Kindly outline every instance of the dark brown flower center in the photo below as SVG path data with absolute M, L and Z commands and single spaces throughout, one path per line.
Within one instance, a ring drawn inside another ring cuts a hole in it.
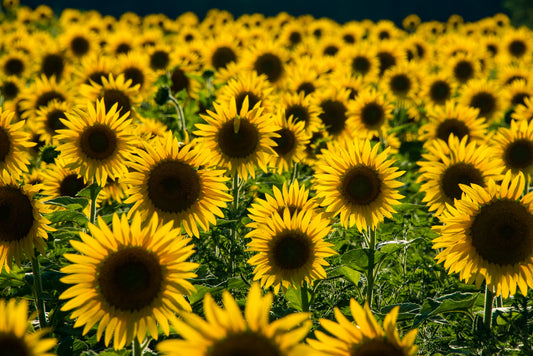
M 301 33 L 297 31 L 292 31 L 289 36 L 289 40 L 291 45 L 294 46 L 298 44 L 302 41 L 302 37 Z
M 2 355 L 9 356 L 29 356 L 33 354 L 28 349 L 26 342 L 12 333 L 0 332 L 0 350 L 2 351 Z
M 375 170 L 366 166 L 356 166 L 347 171 L 341 183 L 341 192 L 345 200 L 354 205 L 368 205 L 375 201 L 379 196 L 381 192 L 381 180 Z
M 518 139 L 508 144 L 504 151 L 504 160 L 507 166 L 513 169 L 525 169 L 533 164 L 533 144 L 530 140 L 524 139 Z
M 92 81 L 100 85 L 103 85 L 103 82 L 102 77 L 103 77 L 107 78 L 110 73 L 102 71 L 95 71 L 88 75 L 87 79 L 85 82 L 86 84 L 90 84 L 91 80 Z
M 496 106 L 496 100 L 493 94 L 488 92 L 480 92 L 471 97 L 469 106 L 479 109 L 479 117 L 491 117 L 495 110 Z
M 239 119 L 240 121 L 239 125 L 235 123 L 236 118 L 233 118 L 222 125 L 217 135 L 217 139 L 220 150 L 226 155 L 231 158 L 244 158 L 255 152 L 259 144 L 259 133 L 256 127 L 246 119 Z M 238 125 L 238 131 L 236 129 Z
M 303 121 L 305 122 L 305 126 L 308 126 L 310 118 L 309 113 L 307 108 L 299 104 L 295 104 L 293 105 L 289 105 L 285 110 L 285 115 L 286 119 L 288 119 L 292 116 L 295 123 L 298 122 Z
M 110 110 L 113 105 L 117 104 L 117 112 L 123 115 L 132 110 L 130 98 L 123 91 L 116 89 L 106 89 L 103 94 L 103 98 L 106 110 Z
M 265 74 L 271 83 L 277 82 L 283 73 L 283 64 L 280 58 L 276 55 L 272 53 L 266 53 L 259 56 L 255 61 L 253 66 L 255 71 L 259 74 Z
M 150 67 L 155 70 L 164 69 L 167 67 L 170 61 L 169 53 L 163 50 L 155 50 L 150 57 Z
M 377 55 L 378 59 L 380 63 L 380 72 L 379 74 L 381 75 L 388 69 L 396 64 L 396 59 L 393 54 L 392 54 L 388 52 L 379 52 Z
M 515 57 L 521 57 L 525 54 L 527 47 L 523 40 L 514 40 L 509 44 L 508 49 L 510 54 Z
M 44 57 L 42 61 L 41 67 L 41 71 L 45 76 L 49 78 L 54 76 L 58 79 L 60 79 L 62 75 L 65 65 L 64 60 L 62 56 L 58 54 L 49 54 Z
M 82 177 L 80 177 L 76 174 L 69 174 L 62 179 L 59 186 L 59 190 L 60 196 L 66 196 L 75 197 L 77 193 L 83 189 L 86 185 Z
M 378 103 L 374 102 L 370 102 L 365 105 L 361 110 L 361 120 L 362 122 L 368 130 L 374 130 L 379 128 L 385 121 L 385 112 L 382 106 Z
M 56 109 L 47 113 L 46 118 L 46 126 L 47 130 L 51 135 L 55 134 L 57 130 L 62 129 L 64 129 L 66 126 L 62 123 L 60 119 L 66 119 L 66 116 L 63 110 Z
M 323 54 L 327 56 L 335 56 L 339 50 L 339 49 L 337 46 L 333 45 L 329 45 L 324 49 Z
M 243 103 L 246 97 L 247 95 L 248 97 L 249 105 L 249 109 L 252 109 L 255 105 L 261 101 L 261 99 L 262 98 L 250 91 L 243 91 L 238 93 L 235 97 L 237 113 L 240 113 Z
M 275 132 L 280 135 L 280 137 L 273 138 L 277 145 L 274 149 L 278 155 L 282 157 L 290 153 L 294 150 L 296 143 L 296 138 L 294 132 L 287 128 L 283 128 Z
M 513 106 L 522 105 L 526 106 L 525 101 L 526 98 L 530 98 L 531 96 L 529 92 L 519 92 L 515 94 L 514 94 L 511 99 L 511 103 Z
M 356 345 L 350 353 L 350 356 L 406 356 L 402 350 L 402 349 L 398 347 L 386 340 L 371 339 L 360 344 Z
M 10 138 L 8 134 L 5 130 L 4 128 L 0 127 L 0 162 L 4 162 L 11 150 L 11 143 Z
M 38 109 L 47 105 L 51 102 L 51 101 L 56 100 L 60 102 L 64 102 L 65 101 L 65 97 L 61 94 L 53 90 L 51 91 L 42 93 L 37 99 L 35 105 L 35 109 Z
M 132 86 L 137 85 L 137 84 L 141 87 L 142 87 L 145 81 L 145 77 L 142 70 L 136 67 L 128 67 L 123 70 L 123 73 L 126 80 L 131 80 L 132 82 Z
M 225 68 L 229 63 L 236 61 L 237 57 L 234 51 L 229 47 L 225 46 L 221 46 L 215 50 L 211 58 L 211 61 L 215 69 Z
M 125 311 L 135 311 L 151 305 L 161 292 L 164 272 L 157 256 L 141 247 L 127 247 L 111 254 L 101 263 L 97 279 L 98 285 L 103 296 L 107 303 L 116 308 Z
M 88 53 L 88 52 L 90 48 L 90 44 L 88 40 L 85 37 L 81 36 L 75 36 L 70 43 L 70 47 L 75 56 L 81 57 Z
M 191 85 L 190 80 L 182 69 L 178 68 L 177 68 L 172 71 L 171 76 L 171 80 L 172 84 L 171 86 L 171 90 L 173 93 L 177 93 L 184 89 L 188 91 L 189 90 Z
M 474 74 L 474 67 L 473 65 L 470 61 L 464 60 L 458 62 L 455 66 L 453 70 L 454 74 L 454 77 L 459 81 L 464 83 L 465 82 L 472 78 Z
M 126 54 L 132 50 L 130 49 L 132 49 L 130 45 L 126 43 L 120 43 L 116 48 L 115 53 L 118 54 Z
M 0 241 L 5 242 L 20 241 L 29 233 L 34 223 L 33 211 L 33 207 L 29 198 L 19 188 L 8 186 L 2 186 L 0 189 Z
M 207 352 L 207 356 L 247 356 L 251 355 L 260 356 L 280 356 L 283 354 L 278 345 L 273 341 L 261 334 L 251 331 L 239 332 L 241 333 L 230 334 L 223 339 L 217 341 L 211 346 Z
M 11 58 L 4 63 L 4 71 L 7 75 L 11 75 L 20 76 L 24 69 L 24 64 L 21 59 L 15 58 Z
M 457 138 L 462 139 L 466 135 L 470 134 L 470 131 L 465 122 L 461 120 L 451 118 L 443 121 L 439 124 L 437 128 L 436 137 L 447 142 L 450 135 L 454 134 Z
M 289 230 L 281 232 L 269 244 L 269 256 L 273 266 L 283 270 L 293 270 L 298 269 L 310 263 L 313 258 L 313 248 L 311 240 L 302 232 Z
M 326 127 L 326 130 L 333 135 L 338 134 L 344 130 L 347 118 L 346 114 L 347 110 L 346 106 L 343 102 L 331 99 L 327 99 L 320 104 L 322 112 L 319 117 L 322 121 Z
M 429 94 L 430 97 L 433 102 L 439 104 L 443 104 L 450 99 L 451 95 L 451 88 L 449 84 L 444 80 L 437 80 L 431 84 Z
M 482 172 L 471 164 L 461 162 L 449 166 L 443 173 L 440 184 L 443 191 L 449 203 L 453 203 L 455 199 L 460 199 L 462 195 L 462 191 L 459 184 L 463 184 L 467 185 L 476 184 L 481 186 L 485 186 Z
M 489 262 L 500 265 L 512 265 L 524 261 L 530 257 L 533 251 L 533 215 L 520 202 L 506 199 L 492 201 L 486 205 L 482 206 L 478 213 L 474 217 L 469 232 L 473 246 L 482 257 Z
M 84 129 L 80 138 L 80 147 L 84 154 L 88 156 L 89 158 L 97 160 L 104 160 L 110 158 L 114 154 L 117 149 L 117 137 L 114 131 L 106 125 L 100 124 L 95 124 Z
M 150 172 L 147 184 L 147 188 L 149 199 L 156 208 L 165 212 L 172 213 L 179 213 L 188 209 L 200 198 L 201 192 L 201 180 L 196 170 L 188 164 L 182 162 L 177 160 L 170 160 L 161 162 L 154 167 Z
M 6 99 L 4 100 L 12 100 L 17 97 L 17 96 L 20 92 L 20 90 L 18 86 L 13 82 L 7 81 L 8 82 L 4 82 L 2 86 L 0 87 L 0 91 L 1 95 Z

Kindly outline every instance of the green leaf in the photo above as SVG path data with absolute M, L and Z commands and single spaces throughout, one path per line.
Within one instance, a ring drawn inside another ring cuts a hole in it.
M 394 304 L 383 307 L 381 310 L 382 315 L 384 316 L 390 312 L 394 307 L 399 306 L 400 308 L 397 321 L 400 321 L 412 319 L 418 314 L 420 313 L 421 306 L 415 303 L 400 303 L 398 304 Z
M 371 253 L 374 253 L 374 262 L 376 266 L 388 255 L 380 251 L 361 248 L 348 251 L 342 255 L 341 259 L 342 263 L 355 270 L 361 272 L 365 273 L 368 271 L 369 257 Z
M 228 287 L 226 288 L 231 289 L 247 289 L 248 287 L 246 283 L 239 277 L 233 277 L 229 278 L 227 283 Z
M 62 211 L 58 211 L 46 214 L 46 218 L 52 223 L 67 222 L 74 222 L 79 225 L 85 227 L 89 220 L 87 216 L 77 211 L 67 210 Z
M 75 197 L 64 196 L 52 199 L 45 202 L 47 204 L 59 206 L 67 208 L 71 210 L 79 210 L 84 208 L 89 204 L 89 200 L 87 198 L 83 197 Z
M 342 276 L 347 280 L 352 283 L 356 285 L 359 281 L 361 276 L 360 272 L 357 271 L 347 266 L 341 266 L 337 268 L 336 268 L 327 274 L 330 276 L 338 276 L 338 275 Z
M 91 190 L 94 190 L 94 194 L 96 194 L 96 195 L 101 191 L 102 187 L 100 187 L 96 182 L 84 188 L 78 192 L 76 196 L 79 197 L 84 197 L 88 199 L 91 199 Z
M 415 328 L 430 317 L 439 314 L 453 312 L 462 312 L 470 314 L 478 296 L 478 293 L 464 293 L 456 292 L 451 294 L 445 295 L 436 299 L 432 299 L 430 298 L 425 300 L 422 306 L 419 314 L 415 316 L 413 323 L 413 328 Z
M 189 296 L 188 298 L 191 305 L 198 302 L 203 299 L 206 294 L 208 293 L 213 294 L 223 290 L 225 288 L 223 287 L 208 287 L 203 285 L 199 285 L 193 284 L 196 289 L 196 292 Z

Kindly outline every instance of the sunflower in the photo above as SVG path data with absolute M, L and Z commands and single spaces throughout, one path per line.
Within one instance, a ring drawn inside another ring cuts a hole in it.
M 414 32 L 421 22 L 421 20 L 419 16 L 415 14 L 411 14 L 407 16 L 402 20 L 402 26 L 406 31 L 410 32 Z
M 237 303 L 227 290 L 222 297 L 224 308 L 218 306 L 211 295 L 207 294 L 204 299 L 205 319 L 191 313 L 181 313 L 182 318 L 174 326 L 183 339 L 172 339 L 163 341 L 157 345 L 157 350 L 165 355 L 181 355 L 186 354 L 192 356 L 225 355 L 275 355 L 284 356 L 293 355 L 301 347 L 301 342 L 310 329 L 312 323 L 309 313 L 294 313 L 280 318 L 269 324 L 269 316 L 273 298 L 271 292 L 262 297 L 261 289 L 258 284 L 254 282 L 249 290 L 243 316 Z
M 501 127 L 491 139 L 490 144 L 496 148 L 496 156 L 502 159 L 506 169 L 511 171 L 514 174 L 519 174 L 521 171 L 527 178 L 533 174 L 533 121 L 522 120 L 517 122 L 511 122 L 510 128 Z
M 9 172 L 9 174 L 15 177 L 19 177 L 22 172 L 27 172 L 30 163 L 26 154 L 26 148 L 34 146 L 34 143 L 30 142 L 29 135 L 24 130 L 25 122 L 23 121 L 12 123 L 14 113 L 10 111 L 3 111 L 0 107 L 0 172 Z
M 171 69 L 169 73 L 171 84 L 170 89 L 173 94 L 176 94 L 183 90 L 185 90 L 190 98 L 198 99 L 198 93 L 201 89 L 201 85 L 199 81 L 193 78 L 196 76 L 201 76 L 201 74 L 198 70 L 197 66 L 194 62 L 198 58 L 191 55 L 192 57 L 189 58 L 192 63 L 187 63 L 190 61 L 186 59 L 180 64 L 176 65 L 171 64 L 170 67 Z M 173 53 L 174 57 L 177 54 Z
M 489 122 L 498 122 L 503 120 L 503 108 L 500 91 L 497 85 L 494 81 L 478 80 L 473 80 L 463 86 L 460 95 L 459 102 L 466 106 L 478 109 L 479 110 L 478 117 L 484 118 Z
M 511 172 L 507 172 L 501 184 L 497 185 L 492 179 L 486 188 L 475 185 L 471 187 L 463 186 L 464 196 L 440 218 L 444 225 L 432 227 L 440 235 L 433 240 L 433 248 L 441 250 L 435 257 L 439 263 L 444 262 L 444 266 L 451 273 L 459 272 L 460 279 L 468 283 L 474 282 L 479 289 L 484 279 L 489 290 L 505 298 L 515 294 L 517 286 L 525 297 L 528 288 L 533 288 L 533 193 L 528 193 L 520 199 L 525 187 L 525 179 L 521 173 L 513 178 Z
M 376 50 L 375 54 L 379 61 L 379 76 L 382 76 L 386 70 L 394 66 L 399 65 L 405 63 L 407 59 L 405 53 L 401 50 L 402 46 L 399 42 L 394 40 L 384 41 L 379 43 L 379 46 Z
M 116 202 L 121 203 L 125 201 L 128 196 L 128 192 L 129 186 L 123 181 L 126 179 L 120 179 L 118 178 L 112 179 L 108 177 L 106 184 L 102 188 L 97 198 L 97 206 L 104 205 L 110 205 Z
M 338 31 L 338 35 L 347 46 L 349 46 L 360 42 L 363 36 L 363 28 L 358 21 L 349 21 L 341 25 L 341 27 Z
M 525 100 L 533 97 L 533 83 L 527 84 L 525 80 L 515 80 L 505 88 L 504 95 L 504 101 L 505 103 L 504 108 L 508 110 L 513 110 L 520 105 L 525 106 Z
M 139 151 L 137 156 L 129 164 L 136 170 L 127 176 L 125 183 L 130 186 L 129 196 L 125 203 L 135 203 L 130 211 L 130 215 L 137 210 L 141 211 L 143 217 L 157 212 L 164 222 L 172 221 L 176 227 L 182 226 L 189 235 L 199 237 L 198 224 L 204 231 L 208 231 L 210 223 L 216 224 L 216 216 L 222 217 L 223 213 L 220 209 L 226 207 L 226 202 L 231 200 L 231 196 L 226 193 L 228 187 L 223 183 L 228 179 L 223 176 L 224 171 L 198 168 L 208 162 L 197 156 L 193 144 L 180 145 L 178 140 L 169 132 L 163 139 L 155 139 L 144 143 L 144 150 Z
M 321 89 L 326 87 L 329 83 L 324 77 L 320 75 L 320 71 L 310 57 L 299 57 L 294 58 L 294 62 L 290 63 L 286 66 L 286 91 L 292 94 L 297 94 L 302 93 L 306 96 L 312 95 Z
M 383 152 L 378 153 L 379 145 L 371 146 L 368 140 L 347 141 L 345 146 L 329 146 L 327 150 L 323 150 L 320 158 L 315 165 L 315 175 L 313 185 L 321 205 L 326 207 L 326 212 L 331 212 L 336 215 L 340 214 L 340 220 L 343 227 L 351 227 L 355 225 L 359 231 L 375 228 L 386 217 L 391 218 L 394 211 L 391 205 L 397 205 L 402 197 L 398 192 L 398 188 L 403 184 L 395 179 L 402 175 L 404 171 L 398 171 L 396 167 L 392 167 L 394 160 L 387 158 L 390 148 L 386 148 Z
M 296 288 L 306 282 L 312 285 L 314 280 L 326 278 L 326 273 L 323 267 L 329 265 L 324 259 L 337 253 L 331 249 L 332 245 L 324 240 L 330 231 L 330 220 L 310 210 L 295 211 L 291 214 L 290 208 L 285 208 L 280 212 L 274 211 L 265 224 L 257 224 L 254 229 L 245 236 L 252 240 L 247 244 L 249 252 L 258 252 L 247 261 L 254 266 L 254 280 L 260 280 L 261 285 L 265 288 L 273 287 L 277 294 L 281 286 L 284 291 L 291 286 Z
M 367 303 L 362 307 L 352 298 L 350 302 L 350 309 L 355 325 L 342 314 L 337 306 L 334 310 L 337 322 L 325 319 L 320 319 L 320 324 L 331 336 L 321 331 L 315 331 L 315 339 L 306 338 L 306 342 L 314 349 L 325 355 L 348 356 L 381 355 L 416 356 L 418 348 L 415 344 L 417 329 L 410 330 L 402 339 L 398 334 L 397 321 L 400 307 L 396 306 L 385 316 L 382 327 L 378 324 Z
M 21 94 L 20 110 L 22 111 L 22 117 L 26 119 L 34 119 L 37 111 L 46 106 L 54 100 L 61 102 L 69 102 L 70 96 L 68 86 L 59 84 L 54 76 L 48 79 L 45 75 L 41 75 L 41 77 L 36 79 L 35 81 L 25 88 Z
M 297 94 L 293 93 L 287 93 L 280 96 L 280 101 L 278 104 L 278 110 L 281 110 L 286 120 L 293 120 L 294 123 L 302 122 L 304 124 L 305 132 L 310 134 L 322 126 L 322 122 L 319 117 L 320 109 L 313 96 L 306 96 L 302 91 Z
M 198 264 L 185 261 L 194 253 L 190 239 L 181 237 L 177 229 L 172 228 L 172 223 L 162 224 L 155 213 L 150 220 L 142 220 L 139 214 L 134 215 L 131 226 L 125 215 L 112 214 L 112 231 L 98 215 L 98 226 L 89 223 L 90 236 L 84 232 L 80 232 L 81 241 L 71 240 L 70 243 L 79 254 L 64 254 L 65 258 L 72 263 L 60 269 L 66 276 L 61 278 L 61 282 L 73 285 L 60 295 L 60 299 L 69 299 L 62 307 L 63 312 L 73 310 L 71 318 L 76 320 L 74 327 L 84 326 L 83 331 L 84 336 L 97 322 L 98 326 L 96 336 L 99 341 L 104 333 L 105 346 L 114 338 L 114 348 L 119 350 L 136 339 L 142 343 L 148 331 L 153 339 L 158 339 L 158 324 L 167 336 L 169 332 L 169 321 L 174 325 L 177 320 L 175 313 L 181 310 L 191 311 L 191 307 L 183 295 L 190 295 L 194 288 L 187 279 L 197 277 L 192 271 Z
M 128 114 L 133 117 L 135 113 L 134 108 L 141 100 L 139 93 L 139 84 L 133 86 L 131 79 L 128 81 L 122 73 L 115 78 L 112 73 L 107 77 L 101 77 L 102 82 L 101 86 L 95 82 L 93 82 L 89 85 L 84 84 L 81 86 L 80 93 L 83 98 L 92 102 L 99 100 L 103 100 L 107 109 L 112 108 L 116 103 L 118 106 L 116 111 L 123 115 Z
M 15 76 L 20 78 L 24 78 L 31 69 L 28 60 L 27 56 L 24 52 L 18 51 L 9 51 L 8 54 L 4 54 L 0 59 L 0 67 L 4 75 L 9 76 Z
M 98 185 L 103 186 L 108 177 L 115 178 L 123 177 L 127 173 L 126 162 L 131 160 L 134 152 L 135 138 L 130 131 L 132 123 L 127 114 L 120 115 L 117 111 L 117 104 L 106 110 L 105 99 L 97 101 L 95 105 L 88 101 L 85 110 L 80 109 L 67 113 L 68 120 L 59 119 L 68 128 L 59 130 L 57 138 L 61 143 L 58 149 L 62 153 L 70 168 L 79 168 L 79 174 L 89 183 L 96 181 Z
M 391 40 L 399 39 L 403 36 L 404 32 L 397 28 L 393 21 L 387 20 L 380 20 L 372 27 L 369 36 L 369 40 L 372 42 L 377 42 Z
M 131 87 L 139 86 L 139 93 L 146 97 L 151 95 L 155 88 L 153 85 L 157 77 L 150 67 L 150 58 L 138 50 L 134 51 L 131 51 L 127 54 L 119 55 L 116 60 L 116 72 L 118 75 L 123 74 L 126 82 L 131 80 Z
M 523 104 L 518 104 L 511 116 L 514 120 L 519 121 L 525 120 L 529 122 L 533 119 L 533 98 L 531 97 L 526 97 Z
M 309 190 L 299 185 L 298 180 L 296 180 L 288 186 L 286 181 L 284 182 L 281 190 L 277 187 L 273 185 L 273 195 L 265 194 L 265 199 L 256 199 L 248 210 L 248 217 L 253 221 L 246 225 L 252 228 L 269 223 L 272 215 L 277 212 L 282 216 L 284 208 L 287 208 L 292 217 L 302 211 L 308 211 L 318 212 L 319 207 L 315 199 L 309 197 Z
M 239 47 L 236 39 L 234 36 L 230 35 L 231 31 L 223 32 L 209 39 L 204 42 L 202 59 L 205 61 L 204 68 L 218 71 L 227 67 L 231 63 L 238 63 L 241 51 Z
M 417 162 L 421 173 L 417 181 L 423 183 L 420 189 L 426 193 L 422 201 L 428 203 L 429 211 L 436 210 L 436 214 L 440 216 L 447 206 L 453 206 L 455 201 L 461 198 L 462 192 L 460 185 L 470 185 L 475 184 L 486 188 L 489 179 L 498 180 L 502 179 L 502 161 L 494 158 L 496 156 L 494 148 L 484 144 L 479 144 L 474 141 L 468 142 L 468 136 L 463 137 L 460 141 L 456 136 L 450 135 L 447 143 L 441 140 L 435 140 L 427 145 L 428 153 L 422 155 L 424 161 Z
M 22 91 L 25 84 L 18 77 L 14 76 L 10 76 L 2 79 L 0 85 L 0 96 L 2 96 L 4 101 L 14 101 L 19 95 Z
M 49 352 L 57 343 L 56 339 L 43 337 L 49 330 L 43 329 L 32 332 L 30 326 L 32 319 L 28 314 L 28 303 L 25 299 L 18 302 L 14 299 L 5 300 L 0 298 L 0 349 L 4 355 L 11 355 L 52 356 L 56 354 Z
M 260 105 L 267 114 L 273 111 L 271 95 L 273 89 L 271 84 L 268 81 L 266 75 L 259 75 L 254 71 L 245 71 L 240 73 L 235 77 L 230 79 L 226 85 L 219 89 L 217 93 L 217 100 L 220 104 L 227 105 L 233 100 L 235 100 L 237 107 L 237 112 L 240 112 L 245 98 L 248 98 L 249 107 L 252 108 L 256 106 L 256 104 L 260 103 Z
M 299 45 L 307 39 L 308 34 L 301 24 L 297 19 L 291 19 L 286 25 L 281 28 L 278 39 L 283 46 L 289 49 L 293 49 Z
M 388 121 L 392 119 L 394 106 L 389 102 L 386 99 L 382 92 L 372 89 L 367 89 L 358 96 L 355 101 L 350 102 L 349 112 L 350 118 L 348 124 L 353 135 L 357 137 L 364 137 L 373 134 L 380 136 L 386 131 L 385 129 L 388 125 Z
M 238 174 L 240 178 L 247 179 L 248 175 L 255 177 L 255 165 L 259 166 L 263 171 L 267 172 L 267 163 L 275 152 L 273 148 L 276 144 L 273 139 L 278 136 L 275 132 L 280 128 L 272 125 L 267 115 L 263 114 L 263 109 L 257 105 L 250 109 L 247 95 L 243 102 L 241 110 L 237 111 L 235 98 L 225 105 L 214 103 L 215 112 L 207 111 L 208 115 L 200 115 L 208 124 L 196 124 L 198 130 L 194 132 L 199 138 L 201 147 L 199 152 L 209 158 L 210 164 L 225 167 L 234 175 Z
M 419 84 L 419 80 L 414 65 L 405 64 L 396 66 L 386 71 L 385 72 L 380 82 L 380 87 L 384 89 L 395 97 L 397 102 L 402 102 L 408 99 L 412 99 L 417 95 Z
M 451 78 L 459 85 L 463 84 L 474 78 L 480 76 L 481 72 L 481 66 L 478 59 L 470 54 L 460 53 L 450 58 L 446 58 L 445 66 L 443 69 L 447 75 Z
M 69 26 L 60 36 L 58 40 L 67 51 L 68 54 L 71 58 L 80 59 L 89 55 L 93 52 L 96 52 L 98 48 L 97 38 L 94 33 L 87 31 L 86 25 L 76 25 L 72 26 Z
M 243 54 L 243 63 L 248 69 L 253 70 L 259 75 L 263 74 L 267 76 L 268 81 L 273 84 L 279 85 L 283 78 L 284 77 L 286 64 L 289 56 L 283 47 L 272 41 L 255 42 L 258 44 L 247 52 Z
M 138 31 L 136 29 L 122 25 L 118 25 L 114 32 L 108 34 L 110 36 L 106 36 L 107 44 L 105 48 L 106 52 L 111 56 L 117 56 L 121 54 L 126 54 L 132 51 L 138 47 L 137 39 L 140 37 L 137 34 Z
M 311 135 L 306 132 L 305 127 L 305 123 L 301 121 L 296 122 L 292 119 L 287 120 L 282 113 L 277 113 L 272 121 L 272 124 L 280 127 L 276 132 L 279 137 L 272 138 L 276 144 L 273 148 L 276 154 L 275 156 L 272 156 L 271 161 L 269 165 L 275 169 L 279 174 L 292 169 L 293 165 L 303 161 L 306 155 L 305 151 L 306 147 L 310 140 Z
M 533 78 L 531 73 L 529 69 L 525 66 L 521 66 L 506 64 L 508 65 L 502 65 L 498 70 L 498 80 L 500 87 L 508 86 L 517 80 L 522 80 L 526 82 L 531 84 L 533 82 Z
M 149 47 L 148 55 L 149 57 L 149 65 L 152 70 L 159 73 L 167 70 L 171 62 L 171 56 L 172 50 L 170 46 L 160 42 L 156 42 L 154 45 Z
M 165 135 L 169 130 L 169 128 L 159 120 L 150 118 L 138 117 L 138 121 L 133 129 L 135 135 L 138 139 L 139 147 L 142 148 L 142 142 L 149 141 L 157 137 L 161 138 L 165 137 Z
M 529 57 L 533 50 L 533 43 L 531 39 L 531 30 L 524 27 L 513 30 L 509 30 L 505 32 L 505 36 L 502 40 L 504 50 L 508 57 L 513 60 L 522 60 Z
M 69 78 L 70 74 L 70 67 L 64 51 L 51 39 L 47 38 L 42 45 L 45 49 L 39 52 L 38 57 L 38 74 L 43 75 L 49 78 L 55 77 L 58 82 L 65 78 Z
M 40 189 L 40 185 L 19 185 L 14 177 L 10 176 L 8 172 L 4 170 L 0 173 L 0 210 L 2 213 L 0 220 L 0 271 L 5 268 L 6 272 L 10 272 L 14 258 L 16 266 L 21 266 L 21 262 L 23 254 L 29 257 L 34 257 L 34 250 L 38 250 L 41 254 L 45 254 L 46 242 L 43 240 L 48 238 L 47 231 L 54 230 L 48 226 L 49 221 L 41 215 L 49 211 L 46 206 L 34 197 Z
M 347 66 L 348 66 L 353 74 L 358 77 L 363 77 L 364 80 L 368 82 L 372 82 L 377 80 L 379 72 L 380 64 L 377 54 L 373 46 L 370 46 L 365 42 L 360 45 L 343 49 L 339 55 L 339 60 Z
M 115 72 L 115 62 L 109 57 L 94 53 L 82 58 L 80 64 L 76 68 L 76 83 L 80 85 L 83 84 L 89 85 L 93 82 L 99 85 L 103 85 L 103 78 L 108 78 L 111 74 Z
M 349 97 L 350 93 L 348 89 L 330 87 L 330 88 L 322 90 L 316 94 L 316 101 L 321 112 L 319 117 L 328 134 L 334 137 L 339 138 L 345 137 L 350 135 L 351 128 L 348 123 L 352 119 L 352 114 L 348 109 Z
M 49 145 L 57 145 L 57 130 L 67 128 L 61 121 L 61 119 L 66 119 L 66 112 L 72 108 L 66 102 L 59 102 L 54 100 L 44 107 L 40 107 L 35 116 L 34 125 L 35 132 L 40 135 L 39 139 Z
M 56 158 L 54 163 L 49 165 L 44 169 L 42 171 L 42 177 L 44 186 L 42 192 L 43 195 L 47 197 L 47 199 L 52 199 L 63 196 L 75 197 L 81 190 L 88 186 L 83 177 L 78 174 L 76 170 L 67 167 L 67 162 L 60 156 Z
M 478 114 L 479 110 L 474 108 L 468 107 L 458 104 L 453 101 L 449 101 L 442 107 L 429 107 L 427 115 L 429 122 L 421 126 L 419 130 L 419 139 L 425 141 L 436 139 L 440 139 L 447 142 L 450 135 L 454 135 L 461 139 L 468 134 L 469 140 L 484 141 L 486 137 L 488 125 L 483 118 L 478 118 Z
M 456 92 L 457 86 L 455 82 L 450 80 L 446 74 L 442 73 L 438 73 L 434 74 L 431 74 L 426 77 L 422 83 L 422 88 L 420 93 L 420 97 L 424 102 L 428 106 L 444 106 L 446 102 L 452 99 Z

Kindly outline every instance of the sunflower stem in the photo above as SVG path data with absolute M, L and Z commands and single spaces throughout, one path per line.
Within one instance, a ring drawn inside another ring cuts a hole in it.
M 172 102 L 176 109 L 177 114 L 180 121 L 181 128 L 185 134 L 187 133 L 187 129 L 184 112 L 182 107 L 175 97 L 171 95 L 169 95 L 169 101 Z
M 373 294 L 374 282 L 374 272 L 375 262 L 374 258 L 375 246 L 376 233 L 374 229 L 367 229 L 368 237 L 368 246 L 369 252 L 368 259 L 367 282 L 367 302 L 370 308 L 372 307 Z
M 298 167 L 299 169 L 298 163 L 294 163 L 292 175 L 291 179 L 290 184 L 293 184 L 296 179 L 297 181 L 298 173 Z
M 98 195 L 99 191 L 99 187 L 95 184 L 93 182 L 90 187 L 90 215 L 90 222 L 91 224 L 95 224 L 96 214 L 96 202 Z
M 38 313 L 40 328 L 42 329 L 47 326 L 45 307 L 44 301 L 42 297 L 43 293 L 42 282 L 39 263 L 38 258 L 38 253 L 36 250 L 34 257 L 31 258 L 31 263 L 33 276 L 34 292 L 34 297 Z
M 142 355 L 144 352 L 144 348 L 140 343 L 137 337 L 135 337 L 132 343 L 132 356 L 142 356 Z
M 491 329 L 492 319 L 492 311 L 495 294 L 489 289 L 488 285 L 486 285 L 485 295 L 484 306 L 484 319 L 483 319 L 485 327 L 489 330 Z
M 235 213 L 236 213 L 238 209 L 239 199 L 240 188 L 239 185 L 239 177 L 237 172 L 235 172 L 235 174 L 233 178 L 233 208 Z
M 304 280 L 302 283 L 300 290 L 301 294 L 301 298 L 302 310 L 304 312 L 308 312 L 309 310 L 309 306 L 308 291 L 307 282 Z

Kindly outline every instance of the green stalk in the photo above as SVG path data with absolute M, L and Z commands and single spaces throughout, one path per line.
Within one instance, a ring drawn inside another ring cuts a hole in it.
M 304 280 L 300 289 L 301 293 L 302 310 L 303 312 L 307 312 L 309 311 L 309 307 L 308 292 L 307 282 Z
M 176 98 L 175 98 L 171 95 L 169 95 L 169 101 L 171 101 L 174 105 L 176 109 L 178 116 L 178 117 L 180 121 L 181 127 L 184 133 L 187 133 L 187 128 L 184 114 L 182 106 L 179 103 Z
M 489 330 L 491 329 L 492 319 L 492 313 L 493 303 L 495 295 L 494 294 L 488 287 L 488 285 L 486 285 L 485 297 L 484 304 L 484 319 L 483 319 L 485 327 Z
M 132 356 L 140 356 L 144 353 L 144 349 L 143 348 L 139 342 L 137 337 L 135 337 L 132 343 Z
M 234 212 L 237 212 L 238 208 L 239 200 L 239 189 L 240 191 L 239 182 L 239 177 L 237 172 L 235 172 L 235 174 L 233 178 L 233 206 Z
M 290 184 L 294 183 L 295 180 L 296 182 L 298 175 L 298 167 L 299 169 L 298 163 L 294 163 L 292 175 L 291 179 Z
M 39 263 L 38 258 L 38 252 L 35 252 L 35 256 L 31 258 L 31 263 L 33 275 L 34 289 L 34 297 L 38 313 L 40 327 L 41 329 L 46 328 L 47 324 L 44 301 L 42 297 L 43 293 L 42 282 Z
M 95 224 L 96 214 L 96 202 L 99 191 L 99 187 L 95 184 L 93 183 L 90 187 L 90 222 L 91 224 Z
M 368 256 L 369 262 L 368 260 L 367 281 L 367 295 L 366 299 L 368 303 L 370 308 L 372 307 L 374 279 L 375 276 L 374 273 L 375 262 L 374 257 L 376 234 L 375 229 L 368 229 L 368 247 L 370 251 Z

